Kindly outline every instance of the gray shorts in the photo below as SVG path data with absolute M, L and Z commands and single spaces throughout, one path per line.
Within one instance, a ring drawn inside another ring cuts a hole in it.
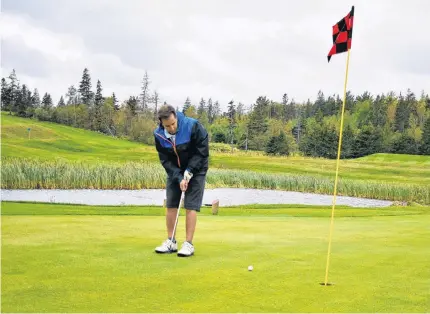
M 184 205 L 185 209 L 192 210 L 199 212 L 202 205 L 204 191 L 205 187 L 206 177 L 206 173 L 200 173 L 194 175 L 192 179 L 189 182 L 187 190 L 184 197 Z M 175 182 L 168 177 L 166 187 L 166 208 L 178 208 L 182 192 L 180 188 L 179 183 Z

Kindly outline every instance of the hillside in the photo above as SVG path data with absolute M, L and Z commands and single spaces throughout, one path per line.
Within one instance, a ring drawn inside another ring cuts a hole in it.
M 58 159 L 70 162 L 79 161 L 92 164 L 107 163 L 148 162 L 158 163 L 158 156 L 154 147 L 143 144 L 115 138 L 95 132 L 48 122 L 44 122 L 11 116 L 6 113 L 2 113 L 1 118 L 2 159 L 19 158 L 37 159 L 50 161 Z M 392 183 L 430 184 L 430 156 L 383 154 L 377 154 L 353 160 L 342 160 L 340 166 L 340 177 L 345 179 L 364 180 Z M 242 152 L 234 154 L 215 152 L 211 149 L 211 168 L 243 170 L 257 172 L 308 175 L 334 178 L 336 161 L 319 158 L 295 157 L 271 157 L 258 154 Z M 27 128 L 31 128 L 29 139 Z

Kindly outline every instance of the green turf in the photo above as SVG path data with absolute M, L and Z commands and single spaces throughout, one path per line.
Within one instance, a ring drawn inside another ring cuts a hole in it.
M 430 229 L 429 207 L 393 207 L 367 210 L 366 216 L 359 216 L 360 210 L 340 206 L 335 220 L 328 281 L 334 285 L 326 288 L 318 283 L 324 282 L 330 218 L 322 207 L 258 205 L 220 209 L 220 215 L 212 216 L 206 208 L 199 216 L 195 240 L 196 255 L 189 259 L 154 254 L 153 249 L 165 237 L 163 209 L 159 207 L 98 207 L 2 202 L 2 296 L 1 300 L 2 312 L 389 312 L 429 312 L 430 269 L 428 265 Z M 178 228 L 178 240 L 183 241 L 184 220 L 182 216 Z M 248 264 L 254 266 L 254 272 L 247 271 Z M 341 216 L 346 210 L 356 214 Z

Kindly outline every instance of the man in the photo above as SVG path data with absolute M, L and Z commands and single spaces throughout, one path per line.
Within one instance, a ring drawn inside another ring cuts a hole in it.
M 169 105 L 163 105 L 158 112 L 159 125 L 154 132 L 155 142 L 156 148 L 158 152 L 160 161 L 167 174 L 166 191 L 166 204 L 167 210 L 166 215 L 167 239 L 159 246 L 154 250 L 158 253 L 170 253 L 177 252 L 177 256 L 186 257 L 194 255 L 193 238 L 196 226 L 197 214 L 200 210 L 202 203 L 208 166 L 209 151 L 208 134 L 204 127 L 195 119 L 187 117 L 182 112 L 175 112 L 175 109 Z M 177 212 L 181 199 L 181 192 L 185 192 L 184 201 L 184 206 L 186 210 L 186 240 L 179 251 L 177 249 L 177 243 L 173 233 Z

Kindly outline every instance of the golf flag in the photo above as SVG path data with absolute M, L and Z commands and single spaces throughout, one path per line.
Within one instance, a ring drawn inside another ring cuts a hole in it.
M 344 85 L 344 94 L 341 115 L 341 119 L 339 139 L 337 157 L 335 179 L 333 195 L 333 200 L 331 218 L 329 237 L 328 250 L 326 267 L 325 282 L 320 284 L 327 286 L 331 285 L 328 281 L 328 277 L 330 257 L 332 238 L 334 219 L 334 211 L 336 202 L 339 166 L 340 157 L 341 153 L 342 137 L 346 96 L 347 85 L 350 54 L 350 51 L 352 39 L 353 21 L 354 15 L 354 7 L 353 5 L 351 11 L 342 19 L 334 25 L 332 33 L 333 45 L 328 55 L 328 61 L 329 63 L 332 55 L 347 52 L 346 69 Z
M 354 11 L 354 7 L 353 5 L 351 11 L 343 18 L 332 27 L 332 33 L 333 45 L 327 56 L 329 63 L 332 55 L 342 53 L 347 51 L 351 49 L 352 37 L 353 25 Z

